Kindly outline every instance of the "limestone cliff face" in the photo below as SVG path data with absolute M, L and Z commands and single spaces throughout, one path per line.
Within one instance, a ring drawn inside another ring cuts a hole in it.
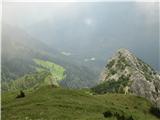
M 127 84 L 119 85 L 122 87 L 130 86 L 129 87 L 129 91 L 134 94 L 140 96 L 144 97 L 157 104 L 158 105 L 160 105 L 160 75 L 153 70 L 149 65 L 145 63 L 130 52 L 126 49 L 121 49 L 116 52 L 116 53 L 108 62 L 108 63 L 105 67 L 101 75 L 100 79 L 102 83 L 107 82 L 113 81 L 117 82 L 121 80 L 121 81 L 123 80 L 127 81 Z M 160 106 L 159 107 L 160 109 Z

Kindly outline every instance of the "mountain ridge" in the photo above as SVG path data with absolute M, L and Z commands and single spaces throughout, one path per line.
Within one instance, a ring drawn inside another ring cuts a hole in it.
M 158 73 L 156 73 L 156 71 L 147 64 L 145 63 L 128 50 L 123 48 L 124 49 L 119 49 L 108 62 L 101 74 L 100 77 L 100 83 L 99 87 L 96 87 L 92 89 L 99 92 L 99 93 L 114 92 L 120 92 L 124 93 L 124 91 L 125 87 L 129 87 L 128 91 L 133 94 L 136 95 L 141 96 L 146 98 L 157 105 L 160 109 L 160 78 Z M 100 88 L 102 90 L 97 90 Z

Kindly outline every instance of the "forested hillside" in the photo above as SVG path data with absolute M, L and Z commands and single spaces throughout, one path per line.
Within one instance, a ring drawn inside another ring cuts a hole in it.
M 66 70 L 65 72 L 66 76 L 63 82 L 60 82 L 61 85 L 65 87 L 79 88 L 84 87 L 88 87 L 92 86 L 96 84 L 96 79 L 98 78 L 98 74 L 96 70 L 92 70 L 89 66 L 81 65 L 79 61 L 71 57 L 65 56 L 63 55 L 53 48 L 51 48 L 42 42 L 33 38 L 29 36 L 26 32 L 19 28 L 5 24 L 3 25 L 2 40 L 2 83 L 4 88 L 10 81 L 19 80 L 19 79 L 29 75 L 36 74 L 37 68 L 36 69 L 37 63 L 41 65 L 40 61 L 35 60 L 38 59 L 43 60 L 43 63 L 44 62 L 42 67 L 47 67 L 47 64 L 44 64 L 45 63 L 48 61 L 52 62 L 61 66 Z M 6 88 L 2 89 L 6 91 Z

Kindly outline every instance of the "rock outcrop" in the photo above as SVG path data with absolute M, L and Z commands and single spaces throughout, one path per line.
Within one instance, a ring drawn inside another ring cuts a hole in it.
M 142 60 L 138 58 L 133 54 L 126 49 L 121 49 L 117 51 L 117 52 L 108 62 L 103 71 L 101 74 L 100 78 L 101 84 L 108 82 L 112 82 L 121 84 L 121 85 L 117 85 L 114 87 L 119 87 L 118 90 L 122 87 L 125 88 L 127 85 L 129 88 L 129 92 L 138 96 L 141 96 L 146 98 L 154 103 L 160 108 L 160 75 L 147 64 L 142 61 Z M 126 81 L 128 81 L 124 83 L 126 84 L 122 84 L 124 80 Z M 110 84 L 109 86 L 106 87 L 110 87 Z M 107 92 L 106 90 L 104 93 Z M 123 81 L 122 82 L 118 82 L 121 81 Z M 109 89 L 104 89 L 107 90 Z

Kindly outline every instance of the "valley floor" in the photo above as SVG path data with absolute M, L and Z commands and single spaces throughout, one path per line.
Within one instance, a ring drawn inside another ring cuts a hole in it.
M 149 110 L 151 106 L 150 102 L 149 102 L 143 98 L 130 95 L 116 94 L 95 95 L 91 95 L 91 93 L 87 90 L 75 90 L 60 88 L 53 88 L 49 86 L 45 87 L 43 87 L 35 91 L 31 92 L 26 92 L 26 97 L 17 99 L 15 98 L 18 93 L 19 92 L 12 92 L 2 93 L 2 120 L 158 120 L 158 118 L 157 118 L 151 114 L 150 114 Z

